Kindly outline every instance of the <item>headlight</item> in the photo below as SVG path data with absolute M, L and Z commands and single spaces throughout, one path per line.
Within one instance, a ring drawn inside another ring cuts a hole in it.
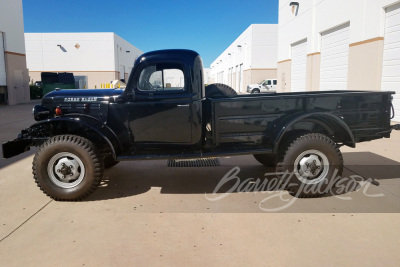
M 38 121 L 43 120 L 49 118 L 49 115 L 50 113 L 48 109 L 40 105 L 35 105 L 33 109 L 33 115 L 35 120 Z

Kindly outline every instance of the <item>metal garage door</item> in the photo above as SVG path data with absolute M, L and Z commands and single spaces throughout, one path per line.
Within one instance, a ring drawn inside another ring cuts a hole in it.
M 399 122 L 400 122 L 400 4 L 387 8 L 385 28 L 384 45 L 383 61 L 382 72 L 382 81 L 381 90 L 396 91 L 393 102 L 396 116 L 393 120 Z
M 347 90 L 348 66 L 349 42 L 349 23 L 343 25 L 322 33 L 321 34 L 321 54 L 320 77 L 320 90 Z
M 306 70 L 307 48 L 307 39 L 292 45 L 291 78 L 291 92 L 294 92 L 305 91 L 306 77 Z
M 3 34 L 4 33 L 0 32 L 0 86 L 5 86 L 6 84 L 6 78 L 5 61 L 4 53 L 3 38 Z
M 121 65 L 120 66 L 119 75 L 120 73 L 119 77 L 120 75 L 119 79 L 122 80 L 120 79 L 125 79 L 125 66 Z

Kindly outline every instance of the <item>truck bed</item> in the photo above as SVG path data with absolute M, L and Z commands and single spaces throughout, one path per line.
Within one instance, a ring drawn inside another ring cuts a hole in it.
M 335 116 L 346 124 L 352 133 L 356 142 L 367 141 L 384 137 L 389 137 L 390 129 L 391 96 L 395 92 L 367 91 L 325 91 L 321 92 L 307 92 L 240 95 L 230 98 L 211 98 L 213 141 L 216 146 L 229 146 L 240 145 L 268 147 L 272 147 L 279 131 L 291 122 L 304 116 L 309 119 L 303 119 L 304 123 L 309 123 L 312 128 L 312 116 Z M 295 130 L 297 125 L 290 126 Z

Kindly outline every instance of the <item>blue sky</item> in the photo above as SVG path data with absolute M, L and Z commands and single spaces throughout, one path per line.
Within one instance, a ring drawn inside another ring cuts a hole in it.
M 182 0 L 129 0 L 125 1 L 113 0 L 23 0 L 25 32 L 114 32 L 145 52 L 159 49 L 178 48 L 192 49 L 200 53 L 203 59 L 206 68 L 251 24 L 271 24 L 278 23 L 278 0 Z

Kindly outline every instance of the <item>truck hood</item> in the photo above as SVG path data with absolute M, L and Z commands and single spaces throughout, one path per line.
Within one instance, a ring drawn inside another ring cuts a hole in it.
M 91 116 L 104 122 L 107 121 L 108 109 L 109 103 L 113 101 L 124 92 L 120 89 L 83 89 L 79 90 L 71 89 L 66 90 L 52 91 L 44 96 L 42 100 L 42 104 L 34 107 L 34 114 L 35 120 L 47 119 L 54 116 L 56 108 L 60 108 L 62 112 L 62 116 L 69 116 L 73 114 L 83 114 L 86 116 Z
M 261 88 L 261 85 L 259 84 L 252 84 L 248 85 L 250 88 Z

